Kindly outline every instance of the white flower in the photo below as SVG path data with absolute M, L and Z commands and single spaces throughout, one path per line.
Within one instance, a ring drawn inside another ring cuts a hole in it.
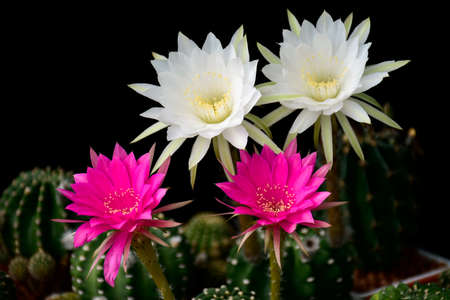
M 249 61 L 249 57 L 246 38 L 241 27 L 233 36 L 229 45 L 223 48 L 220 41 L 212 33 L 208 34 L 207 38 L 201 49 L 191 40 L 180 33 L 178 37 L 178 52 L 170 52 L 167 59 L 157 54 L 152 62 L 158 76 L 159 86 L 148 84 L 133 84 L 129 86 L 137 92 L 154 100 L 159 103 L 162 107 L 153 107 L 141 115 L 159 121 L 135 139 L 135 141 L 168 126 L 167 139 L 171 142 L 161 156 L 154 168 L 155 170 L 163 159 L 177 150 L 186 138 L 197 137 L 193 147 L 189 163 L 189 169 L 193 170 L 206 153 L 213 138 L 217 138 L 217 149 L 221 154 L 221 160 L 231 169 L 227 164 L 229 148 L 228 142 L 238 149 L 244 149 L 247 143 L 248 136 L 253 134 L 254 126 L 244 120 L 262 94 L 254 87 L 256 74 L 257 61 Z
M 280 48 L 280 59 L 261 45 L 257 45 L 265 57 L 271 63 L 263 68 L 263 73 L 272 83 L 261 88 L 262 93 L 261 104 L 279 101 L 285 107 L 279 111 L 284 111 L 283 116 L 296 109 L 303 109 L 290 129 L 290 133 L 302 133 L 319 120 L 326 154 L 328 161 L 332 160 L 332 144 L 328 137 L 331 133 L 330 115 L 335 114 L 347 135 L 355 135 L 346 117 L 350 117 L 358 122 L 371 124 L 369 115 L 386 123 L 391 126 L 399 128 L 397 124 L 381 112 L 361 100 L 361 99 L 378 107 L 377 102 L 372 98 L 362 93 L 381 82 L 383 78 L 388 76 L 388 72 L 405 65 L 408 61 L 389 61 L 367 67 L 368 53 L 371 43 L 366 43 L 370 28 L 370 20 L 367 19 L 357 26 L 348 37 L 351 25 L 352 15 L 344 23 L 340 19 L 334 21 L 328 13 L 324 12 L 317 22 L 316 27 L 305 19 L 301 26 L 292 14 L 288 12 L 289 21 L 292 30 L 283 30 L 283 41 Z M 359 145 L 349 136 L 357 153 L 362 156 Z

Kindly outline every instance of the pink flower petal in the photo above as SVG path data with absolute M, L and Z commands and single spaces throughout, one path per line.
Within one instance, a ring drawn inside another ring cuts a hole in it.
M 296 154 L 297 152 L 297 138 L 294 138 L 289 144 L 284 153 L 286 157 L 287 158 L 291 157 L 291 156 Z
M 306 211 L 301 211 L 287 216 L 286 219 L 287 221 L 298 224 L 301 223 L 314 223 L 314 220 L 312 215 L 310 211 L 308 210 Z
M 75 183 L 86 183 L 88 182 L 87 175 L 86 173 L 77 173 L 79 174 L 74 174 L 74 177 Z
M 131 186 L 128 174 L 128 172 L 125 166 L 122 162 L 118 157 L 114 157 L 110 165 L 110 176 L 115 188 L 121 188 L 126 189 Z
M 337 202 L 327 202 L 323 203 L 317 207 L 312 210 L 323 210 L 331 208 L 336 207 L 347 204 L 349 202 L 344 201 L 341 201 Z
M 142 189 L 144 185 L 145 181 L 149 174 L 149 165 L 147 164 L 142 164 L 138 166 L 137 166 L 132 175 L 132 184 L 135 191 L 139 194 L 141 194 Z
M 313 175 L 313 177 L 325 177 L 328 172 L 329 171 L 331 167 L 331 163 L 328 163 L 319 168 Z
M 240 160 L 245 164 L 249 164 L 251 159 L 251 157 L 247 151 L 245 150 L 241 150 L 239 151 L 240 155 Z
M 310 200 L 314 203 L 314 207 L 316 207 L 320 205 L 331 193 L 329 192 L 316 192 L 313 196 L 308 199 Z
M 307 155 L 302 161 L 303 166 L 312 166 L 314 167 L 316 160 L 317 154 L 315 151 L 314 153 Z
M 133 234 L 129 234 L 131 235 L 128 235 L 128 238 L 124 248 L 123 263 L 123 268 L 126 273 L 127 271 L 127 264 L 129 256 L 130 249 L 131 247 L 131 243 L 133 238 Z
M 250 232 L 252 232 L 259 228 L 260 227 L 262 226 L 259 224 L 255 224 L 253 225 L 244 231 L 239 234 L 232 237 L 232 239 L 235 239 L 246 234 Z
M 128 173 L 131 179 L 133 171 L 135 170 L 137 166 L 137 162 L 135 157 L 134 154 L 135 153 L 130 153 L 124 160 L 123 162 L 126 167 L 128 171 Z
M 283 221 L 279 223 L 280 225 L 283 229 L 285 231 L 288 233 L 291 233 L 295 231 L 297 225 L 298 224 L 287 221 Z
M 216 185 L 225 192 L 225 194 L 235 201 L 242 204 L 249 204 L 249 203 L 253 204 L 255 195 L 250 195 L 246 193 L 239 189 L 235 183 L 231 182 L 225 182 L 221 183 L 217 183 Z
M 95 167 L 97 166 L 98 156 L 94 150 L 92 149 L 94 148 L 90 148 L 90 156 L 92 167 L 96 168 Z
M 160 207 L 152 212 L 154 213 L 152 214 L 157 214 L 163 212 L 172 210 L 180 208 L 189 204 L 194 200 L 189 200 L 187 201 L 186 201 L 174 203 Z
M 252 158 L 250 165 L 249 171 L 251 175 L 251 178 L 256 187 L 257 186 L 263 186 L 267 184 L 271 184 L 271 169 L 268 164 L 267 161 L 260 156 L 255 154 Z
M 113 239 L 113 243 L 111 247 L 106 255 L 104 265 L 104 271 L 105 281 L 114 288 L 114 282 L 120 268 L 120 264 L 123 254 L 125 246 L 129 237 L 130 233 L 126 232 L 118 232 Z
M 281 186 L 285 186 L 287 182 L 289 169 L 288 168 L 288 164 L 286 160 L 284 155 L 281 153 L 275 157 L 273 162 L 272 171 L 272 183 L 275 184 L 280 184 Z
M 310 179 L 313 170 L 313 166 L 310 165 L 303 168 L 302 171 L 297 178 L 288 184 L 290 187 L 294 188 L 295 191 L 300 190 L 307 184 Z
M 127 156 L 127 152 L 117 143 L 116 142 L 113 154 L 113 159 L 116 158 L 121 159 L 119 160 L 124 160 Z
M 168 244 L 158 237 L 152 233 L 147 230 L 143 230 L 139 233 L 141 233 L 148 238 L 161 245 L 167 247 L 171 247 Z
M 87 221 L 79 220 L 63 219 L 51 219 L 51 221 L 61 223 L 84 223 Z
M 106 251 L 110 248 L 113 243 L 114 239 L 114 236 L 118 233 L 116 232 L 108 236 L 94 252 L 93 257 L 95 257 L 95 258 L 88 272 L 88 276 L 87 274 L 88 277 L 100 259 Z
M 154 156 L 156 145 L 156 143 L 154 143 L 148 153 L 149 155 L 149 164 L 151 168 L 152 164 Z
M 314 223 L 302 223 L 302 225 L 307 226 L 313 228 L 326 228 L 331 227 L 331 224 L 328 223 L 323 221 L 317 220 L 315 220 Z
M 295 155 L 290 156 L 287 160 L 289 172 L 288 177 L 287 184 L 290 186 L 294 182 L 301 172 L 302 168 L 302 163 L 301 158 L 299 154 L 295 154 Z
M 145 226 L 157 227 L 164 228 L 169 228 L 176 227 L 182 224 L 174 221 L 168 220 L 146 220 L 148 221 L 144 221 L 141 223 Z
M 97 165 L 95 168 L 108 173 L 110 165 L 111 161 L 105 156 L 101 154 L 98 157 L 97 161 Z
M 89 168 L 87 172 L 87 177 L 89 184 L 93 185 L 98 193 L 102 195 L 107 195 L 113 190 L 113 186 L 111 181 L 103 172 L 96 169 Z
M 301 249 L 303 253 L 309 257 L 310 256 L 305 247 L 301 241 L 301 240 L 297 233 L 295 231 L 291 233 L 291 235 L 298 245 L 300 249 Z
M 274 226 L 273 229 L 273 244 L 276 260 L 281 270 L 281 266 L 280 249 L 280 229 L 278 226 Z
M 168 190 L 167 188 L 159 188 L 153 195 L 153 199 L 152 203 L 148 206 L 149 208 L 149 209 L 153 210 L 154 208 L 158 206 L 162 199 L 165 195 Z
M 271 165 L 276 156 L 277 156 L 269 146 L 265 145 L 264 145 L 262 150 L 261 152 L 261 156 L 265 159 L 269 166 Z M 281 155 L 283 155 L 282 153 Z
M 90 224 L 87 222 L 79 226 L 74 235 L 74 242 L 73 244 L 76 249 L 86 243 L 87 238 L 90 230 Z
M 164 174 L 168 174 L 167 173 L 170 163 L 171 159 L 170 155 L 162 164 L 158 170 L 158 173 Z

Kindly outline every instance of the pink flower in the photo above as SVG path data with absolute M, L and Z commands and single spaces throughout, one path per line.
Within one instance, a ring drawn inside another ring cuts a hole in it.
M 277 155 L 265 144 L 261 153 L 251 155 L 243 149 L 240 153 L 241 162 L 237 162 L 237 175 L 230 175 L 233 181 L 216 184 L 231 198 L 242 206 L 233 207 L 225 204 L 234 210 L 231 214 L 238 215 L 250 215 L 258 218 L 255 224 L 237 236 L 244 235 L 240 247 L 253 232 L 260 227 L 264 226 L 273 232 L 273 239 L 275 252 L 278 264 L 281 265 L 279 249 L 280 241 L 280 228 L 293 237 L 302 249 L 304 248 L 295 230 L 297 225 L 301 225 L 316 228 L 332 226 L 324 221 L 314 219 L 311 211 L 324 209 L 343 204 L 344 202 L 322 202 L 331 194 L 327 192 L 318 192 L 317 189 L 321 186 L 330 167 L 330 164 L 326 164 L 313 173 L 316 160 L 316 153 L 311 154 L 302 159 L 297 150 L 297 144 L 295 138 L 285 151 Z
M 112 286 L 119 270 L 122 257 L 125 271 L 132 238 L 135 233 L 141 233 L 156 242 L 167 246 L 166 243 L 148 231 L 148 227 L 172 227 L 180 225 L 180 223 L 164 220 L 153 220 L 152 215 L 186 205 L 189 201 L 172 204 L 155 209 L 159 204 L 166 193 L 167 189 L 159 187 L 163 181 L 170 163 L 169 159 L 164 163 L 156 174 L 149 176 L 150 169 L 155 147 L 153 146 L 150 152 L 136 160 L 133 153 L 127 154 L 120 144 L 115 145 L 112 161 L 102 154 L 98 155 L 91 149 L 92 168 L 87 168 L 87 173 L 74 174 L 75 183 L 71 186 L 74 192 L 58 189 L 62 194 L 73 202 L 65 208 L 78 214 L 90 217 L 88 221 L 70 220 L 53 220 L 58 222 L 83 223 L 76 231 L 74 238 L 74 247 L 79 247 L 92 240 L 104 232 L 112 231 L 95 252 L 96 257 L 91 267 L 91 271 L 103 254 L 109 249 L 104 262 L 104 272 L 105 280 Z

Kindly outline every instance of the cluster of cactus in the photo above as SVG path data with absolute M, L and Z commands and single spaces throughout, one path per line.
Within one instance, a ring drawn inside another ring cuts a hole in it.
M 93 254 L 95 250 L 105 238 L 105 233 L 91 242 L 75 250 L 71 258 L 71 265 L 72 287 L 73 291 L 79 295 L 81 299 L 92 299 L 96 297 L 99 299 L 119 300 L 128 299 L 160 299 L 159 292 L 150 276 L 141 262 L 130 251 L 130 255 L 126 272 L 121 268 L 116 278 L 114 287 L 109 286 L 104 280 L 103 269 L 103 263 L 104 257 L 101 258 L 88 277 L 88 273 L 93 261 Z M 184 240 L 178 229 L 170 229 L 163 232 L 156 229 L 152 229 L 152 233 L 167 241 L 170 247 L 157 246 L 158 259 L 163 269 L 165 274 L 173 289 L 176 299 L 186 299 L 185 297 L 189 292 L 189 276 L 190 264 L 192 260 L 189 253 L 189 247 Z
M 51 219 L 56 218 L 66 218 L 66 213 L 64 208 L 67 203 L 65 199 L 56 190 L 56 188 L 68 188 L 70 184 L 72 176 L 60 169 L 54 170 L 48 169 L 35 169 L 31 171 L 21 173 L 3 193 L 0 200 L 0 233 L 1 237 L 0 254 L 0 263 L 7 263 L 12 257 L 22 257 L 29 258 L 39 251 L 44 251 L 52 255 L 55 259 L 63 256 L 66 252 L 61 242 L 61 238 L 63 234 L 68 228 L 66 224 L 52 222 Z
M 231 287 L 223 285 L 218 288 L 205 288 L 201 294 L 193 298 L 192 300 L 207 300 L 214 299 L 235 300 L 255 300 L 255 292 L 246 292 L 242 291 L 239 287 Z
M 349 202 L 348 207 L 355 245 L 362 268 L 372 270 L 391 266 L 399 260 L 403 247 L 416 231 L 415 212 L 415 200 L 412 174 L 414 174 L 413 140 L 415 132 L 410 130 L 406 138 L 400 135 L 397 131 L 389 130 L 384 130 L 380 133 L 366 132 L 364 140 L 361 144 L 365 157 L 365 161 L 361 161 L 350 149 L 349 145 L 343 140 L 337 164 L 339 168 L 340 181 L 339 200 Z M 404 141 L 400 142 L 403 137 Z
M 55 289 L 63 288 L 65 278 L 61 275 L 56 281 L 52 278 L 55 272 L 63 271 L 68 263 L 67 251 L 60 240 L 69 227 L 65 224 L 53 222 L 50 219 L 67 217 L 64 208 L 68 202 L 57 192 L 56 188 L 68 188 L 71 182 L 72 175 L 60 169 L 56 170 L 47 169 L 35 169 L 20 174 L 3 193 L 0 200 L 0 265 L 7 266 L 9 275 L 20 287 L 20 293 L 24 293 L 29 297 L 40 297 Z
M 450 290 L 448 287 L 444 287 L 438 284 L 434 283 L 421 284 L 415 283 L 410 288 L 407 284 L 400 283 L 397 287 L 391 286 L 384 289 L 371 297 L 371 300 L 400 300 L 404 299 L 415 300 L 446 300 L 450 299 Z
M 302 253 L 295 241 L 287 237 L 284 242 L 283 251 L 281 293 L 285 299 L 331 299 L 335 297 L 345 298 L 351 289 L 353 268 L 354 251 L 349 243 L 339 248 L 331 248 L 323 230 L 316 232 L 307 228 L 302 228 L 298 233 L 310 255 L 309 257 Z M 234 246 L 228 259 L 227 284 L 238 287 L 245 292 L 255 291 L 257 299 L 269 299 L 270 289 L 269 262 L 267 258 L 257 263 L 250 262 L 242 252 L 237 253 L 237 247 Z

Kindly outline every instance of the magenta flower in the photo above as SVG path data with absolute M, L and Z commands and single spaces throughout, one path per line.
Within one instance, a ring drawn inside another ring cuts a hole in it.
M 135 233 L 140 233 L 160 244 L 167 246 L 166 243 L 148 231 L 148 227 L 172 227 L 180 225 L 180 223 L 164 220 L 156 220 L 152 218 L 153 214 L 181 207 L 189 203 L 189 201 L 172 204 L 155 209 L 159 204 L 166 193 L 167 189 L 159 187 L 163 181 L 170 163 L 169 159 L 164 163 L 156 174 L 149 176 L 150 168 L 155 146 L 149 152 L 136 160 L 133 153 L 127 154 L 120 145 L 116 144 L 112 160 L 101 154 L 99 156 L 91 149 L 92 168 L 87 168 L 87 173 L 74 174 L 75 183 L 71 186 L 74 192 L 58 189 L 62 194 L 72 201 L 66 208 L 80 215 L 90 217 L 88 221 L 72 220 L 53 220 L 58 222 L 83 223 L 76 231 L 74 237 L 74 247 L 79 247 L 89 242 L 104 232 L 111 231 L 95 253 L 96 257 L 91 267 L 91 271 L 103 254 L 109 249 L 104 262 L 104 272 L 105 280 L 112 286 L 119 270 L 123 255 L 123 266 L 125 270 L 132 239 Z
M 237 175 L 230 175 L 233 181 L 216 184 L 233 200 L 242 205 L 235 207 L 225 204 L 234 210 L 231 214 L 238 215 L 250 215 L 258 218 L 255 224 L 237 236 L 244 236 L 239 247 L 240 248 L 247 238 L 258 228 L 264 226 L 273 232 L 273 241 L 276 258 L 280 267 L 280 228 L 289 233 L 304 251 L 304 247 L 295 231 L 297 225 L 301 225 L 316 228 L 332 226 L 326 222 L 313 219 L 311 211 L 324 209 L 343 204 L 344 202 L 322 202 L 331 194 L 327 192 L 318 192 L 317 189 L 321 186 L 330 167 L 330 164 L 326 164 L 313 173 L 316 157 L 316 153 L 311 154 L 302 159 L 297 150 L 297 144 L 295 138 L 285 151 L 277 155 L 265 144 L 261 154 L 250 154 L 242 149 L 240 153 L 241 162 L 237 162 Z M 269 237 L 269 230 L 265 237 Z

